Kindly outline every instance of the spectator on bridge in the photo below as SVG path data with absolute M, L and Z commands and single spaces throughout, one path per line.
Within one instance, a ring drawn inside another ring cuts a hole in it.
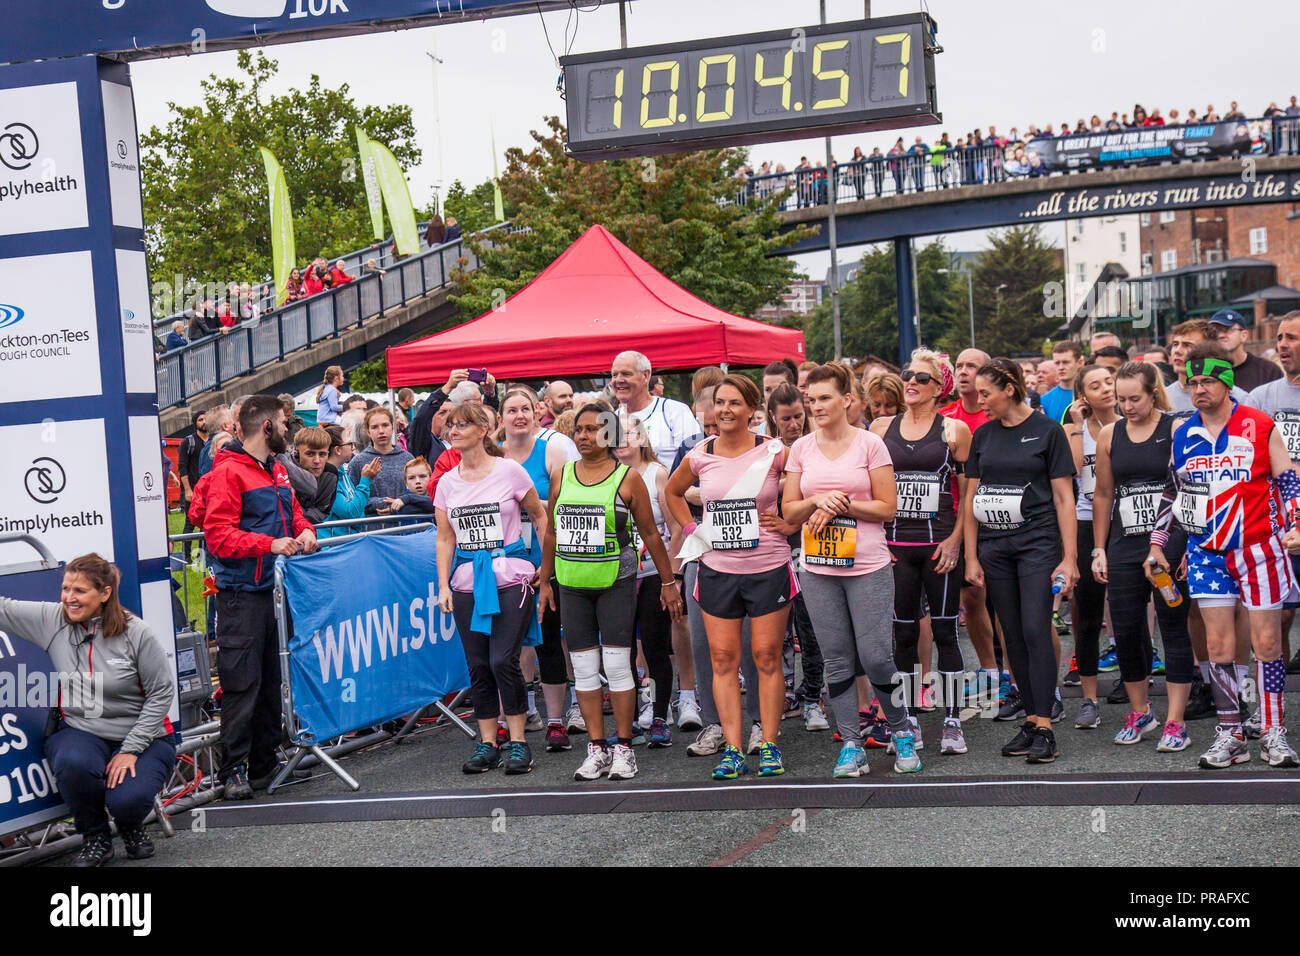
M 455 216 L 448 216 L 446 220 L 446 228 L 443 242 L 448 243 L 456 241 L 461 238 L 461 229 Z
M 1212 104 L 1207 106 L 1206 110 L 1202 118 L 1202 122 L 1211 123 L 1220 121 L 1220 119 Z
M 896 194 L 902 194 L 904 190 L 904 159 L 902 159 L 906 152 L 902 138 L 900 135 L 887 155 L 893 157 L 901 157 L 890 161 L 889 168 L 894 178 Z
M 332 508 L 337 488 L 337 471 L 330 472 L 327 468 L 331 447 L 330 435 L 322 427 L 302 427 L 295 436 L 292 451 L 288 450 L 276 456 L 287 472 L 295 496 L 305 518 L 314 525 L 326 520 Z
M 869 162 L 864 165 L 871 178 L 875 197 L 879 198 L 882 194 L 885 169 L 884 157 L 878 146 L 873 148 Z
M 272 593 L 273 555 L 315 552 L 318 546 L 314 531 L 304 517 L 283 466 L 274 457 L 287 449 L 283 407 L 273 395 L 255 395 L 242 403 L 238 428 L 244 439 L 223 449 L 209 478 L 200 513 L 192 514 L 204 531 L 217 585 L 217 667 L 222 687 L 221 766 L 218 773 L 227 800 L 252 799 L 254 790 L 269 785 L 277 769 L 276 751 L 282 736 L 280 713 L 281 680 L 278 639 Z
M 355 277 L 350 275 L 346 272 L 346 265 L 345 260 L 339 259 L 330 269 L 330 273 L 333 287 L 338 287 L 355 280 Z
M 933 177 L 936 183 L 937 188 L 946 188 L 949 184 L 947 180 L 945 161 L 945 155 L 951 145 L 948 139 L 948 135 L 945 131 L 931 149 L 930 162 Z
M 238 316 L 233 313 L 228 302 L 223 301 L 217 305 L 216 313 L 218 321 L 222 327 L 220 330 L 222 334 L 227 334 L 239 321 Z
M 1237 101 L 1231 101 L 1230 108 L 1228 112 L 1223 117 L 1223 121 L 1227 122 L 1238 121 L 1242 121 L 1246 119 L 1245 115 L 1239 110 Z
M 1288 117 L 1300 116 L 1300 103 L 1297 102 L 1297 96 L 1293 95 L 1290 98 L 1289 106 L 1286 108 L 1285 113 Z
M 1153 108 L 1151 113 L 1146 122 L 1145 126 L 1161 126 L 1165 125 L 1165 120 L 1162 116 L 1159 108 Z
M 441 245 L 445 240 L 446 227 L 441 216 L 435 212 L 429 221 L 426 229 L 425 238 L 426 244 L 431 247 Z
M 340 390 L 343 384 L 344 376 L 342 368 L 336 365 L 328 367 L 325 371 L 323 384 L 319 388 L 316 397 L 318 407 L 317 412 L 317 423 L 321 425 L 332 424 L 338 421 L 340 413 L 344 410 L 340 395 Z
M 1188 110 L 1185 122 L 1187 124 L 1193 124 L 1201 121 L 1200 120 L 1194 108 Z
M 183 322 L 179 320 L 173 323 L 172 331 L 168 335 L 165 342 L 166 350 L 170 351 L 185 347 L 189 344 L 188 340 L 184 337 L 185 326 Z
M 1124 127 L 1121 123 L 1117 112 L 1113 111 L 1111 116 L 1105 125 L 1105 130 L 1108 132 L 1114 132 L 1119 131 Z
M 335 497 L 327 517 L 329 522 L 362 518 L 370 497 L 371 481 L 378 476 L 383 465 L 382 458 L 375 457 L 361 469 L 359 481 L 354 484 L 346 467 L 354 455 L 356 446 L 350 431 L 340 424 L 332 424 L 324 428 L 330 439 L 329 455 L 325 469 L 334 473 L 336 481 Z M 364 531 L 364 524 L 318 529 L 318 537 L 325 538 Z
M 362 275 L 376 274 L 382 276 L 387 274 L 387 270 L 380 268 L 374 258 L 369 258 L 362 268 Z
M 225 405 L 218 405 L 211 408 L 206 415 L 206 423 L 210 437 L 206 439 L 199 456 L 199 467 L 198 474 L 200 478 L 208 473 L 212 468 L 216 450 L 214 443 L 217 436 L 224 433 L 233 437 L 233 420 L 230 408 Z
M 384 499 L 399 496 L 405 488 L 403 472 L 405 464 L 414 457 L 406 450 L 396 446 L 393 414 L 381 405 L 366 412 L 363 425 L 370 442 L 370 447 L 355 454 L 349 464 L 349 476 L 355 485 L 360 482 L 362 468 L 369 462 L 377 458 L 382 461 L 381 472 L 372 482 L 370 501 L 367 506 L 367 513 L 376 513 L 376 509 L 384 504 Z
M 305 286 L 302 270 L 296 267 L 291 270 L 284 290 L 286 304 L 304 298 L 308 295 Z
M 109 815 L 117 824 L 128 858 L 150 858 L 155 850 L 142 825 L 176 764 L 168 711 L 175 691 L 175 671 L 162 652 L 163 642 L 142 619 L 124 609 L 119 600 L 120 575 L 117 567 L 94 553 L 72 559 L 64 569 L 61 602 L 18 601 L 0 597 L 0 628 L 44 650 L 61 679 L 60 706 L 52 711 L 56 728 L 44 738 L 44 752 L 83 841 L 73 866 L 97 867 L 114 857 Z
M 332 286 L 333 280 L 328 267 L 324 259 L 318 258 L 309 265 L 303 281 L 304 296 L 314 296 L 324 291 Z
M 1262 115 L 1267 118 L 1271 118 L 1275 116 L 1280 116 L 1284 115 L 1282 110 L 1277 105 L 1276 101 L 1272 101 Z
M 849 164 L 845 170 L 845 179 L 852 184 L 858 200 L 863 200 L 865 193 L 866 163 L 866 157 L 861 148 L 855 145 Z
M 925 168 L 927 164 L 927 159 L 930 149 L 924 142 L 923 137 L 917 135 L 913 145 L 908 151 L 908 155 L 915 192 L 924 191 Z
M 210 299 L 206 299 L 196 311 L 190 323 L 188 341 L 193 342 L 216 333 L 221 327 L 217 320 L 215 303 Z

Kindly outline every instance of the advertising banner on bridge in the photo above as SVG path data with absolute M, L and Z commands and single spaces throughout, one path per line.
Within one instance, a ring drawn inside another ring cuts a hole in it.
M 397 251 L 403 255 L 414 255 L 420 252 L 419 237 L 415 216 L 407 182 L 401 166 L 386 145 L 374 140 L 367 140 L 367 146 L 378 172 L 379 182 L 394 234 Z
M 1255 150 L 1258 133 L 1245 123 L 1220 122 L 1216 123 L 1164 127 L 1157 126 L 1106 133 L 1037 139 L 1009 144 L 1005 154 L 1006 171 L 1013 175 L 1029 175 L 1177 162 L 1193 159 L 1219 159 L 1248 154 Z
M 287 292 L 287 283 L 296 259 L 296 247 L 291 206 L 284 173 L 274 154 L 266 147 L 258 147 L 264 162 L 268 184 L 274 282 L 277 292 L 277 304 L 282 304 Z
M 396 536 L 371 536 L 312 554 L 279 559 L 292 621 L 289 676 L 300 727 L 317 742 L 415 711 L 449 693 L 470 686 L 464 652 L 451 615 L 443 614 L 437 605 L 436 531 L 430 531 Z
M 371 218 L 374 239 L 380 240 L 384 239 L 382 197 L 375 158 L 369 147 L 368 135 L 358 126 L 355 130 L 361 164 L 362 179 Z

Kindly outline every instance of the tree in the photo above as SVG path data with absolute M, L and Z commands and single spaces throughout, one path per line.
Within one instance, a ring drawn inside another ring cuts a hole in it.
M 448 189 L 445 205 L 444 218 L 456 217 L 463 233 L 468 234 L 485 229 L 495 224 L 493 182 L 489 179 L 468 191 L 458 178 Z M 515 211 L 509 203 L 503 203 L 507 221 L 511 219 Z
M 980 255 L 974 267 L 974 295 L 979 347 L 991 355 L 1007 355 L 1026 351 L 1039 353 L 1044 339 L 1054 332 L 1062 320 L 1045 307 L 1044 286 L 1050 282 L 1064 282 L 1061 252 L 1045 244 L 1038 226 L 1016 226 L 991 235 L 989 248 Z
M 798 274 L 794 262 L 772 253 L 815 231 L 807 226 L 779 235 L 778 196 L 737 205 L 735 175 L 744 155 L 734 150 L 709 150 L 663 156 L 584 163 L 565 156 L 560 120 L 549 117 L 549 135 L 534 131 L 535 148 L 526 153 L 517 147 L 509 149 L 500 188 L 512 222 L 523 230 L 495 239 L 500 244 L 491 249 L 475 248 L 484 262 L 474 273 L 456 272 L 457 301 L 464 319 L 478 316 L 500 302 L 500 290 L 512 295 L 552 262 L 591 225 L 600 223 L 668 278 L 717 307 L 739 315 L 749 315 L 784 291 Z
M 872 354 L 892 360 L 899 352 L 897 290 L 892 244 L 869 247 L 852 279 L 840 291 L 841 333 L 843 356 L 856 358 Z M 967 325 L 965 282 L 957 275 L 954 257 L 940 237 L 916 252 L 916 269 L 919 292 L 921 343 L 954 354 L 962 347 Z M 834 354 L 832 304 L 828 294 L 823 303 L 801 321 L 807 353 L 812 360 L 830 361 Z
M 165 128 L 152 127 L 141 139 L 143 192 L 147 247 L 153 279 L 172 283 L 175 276 L 204 283 L 258 281 L 271 272 L 271 247 L 266 176 L 257 146 L 267 146 L 283 166 L 294 214 L 298 260 L 305 263 L 319 254 L 331 257 L 365 246 L 373 238 L 353 126 L 388 145 L 405 169 L 420 160 L 410 106 L 358 106 L 346 85 L 325 90 L 315 74 L 306 90 L 292 89 L 283 95 L 271 95 L 266 88 L 279 66 L 260 52 L 241 51 L 238 55 L 238 75 L 219 77 L 215 73 L 202 83 L 203 103 L 189 107 L 168 103 L 174 115 Z

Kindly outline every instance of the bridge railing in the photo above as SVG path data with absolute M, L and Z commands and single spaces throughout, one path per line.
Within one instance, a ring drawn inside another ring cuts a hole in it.
M 831 171 L 824 168 L 796 169 L 785 172 L 749 177 L 738 188 L 735 201 L 743 205 L 750 199 L 763 199 L 790 189 L 790 194 L 780 203 L 781 210 L 827 205 L 833 179 L 837 203 L 970 185 L 980 185 L 1027 177 L 1022 173 L 1015 173 L 1005 164 L 1004 148 L 995 144 L 974 147 L 950 148 L 941 152 L 896 154 L 837 164 Z M 1243 125 L 1259 127 L 1265 139 L 1265 155 L 1300 155 L 1300 115 L 1243 121 Z M 1055 175 L 1093 170 L 1045 171 L 1037 175 Z M 1175 158 L 1164 160 L 1171 163 L 1202 161 L 1196 158 L 1179 160 Z M 1139 163 L 1107 163 L 1107 168 L 1122 167 Z
M 344 285 L 235 326 L 221 334 L 210 336 L 163 355 L 156 365 L 159 409 L 180 405 L 193 396 L 219 387 L 227 382 L 351 328 L 362 327 L 365 322 L 447 285 L 458 260 L 463 257 L 470 272 L 482 263 L 462 238 L 392 264 L 384 275 L 370 273 Z M 485 231 L 508 228 L 506 223 Z M 489 237 L 483 244 L 493 245 Z

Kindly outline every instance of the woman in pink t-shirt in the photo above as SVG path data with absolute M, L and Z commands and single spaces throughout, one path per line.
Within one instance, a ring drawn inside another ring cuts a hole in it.
M 798 591 L 783 521 L 777 513 L 778 483 L 787 453 L 781 442 L 754 435 L 747 428 L 762 401 L 757 386 L 744 376 L 730 375 L 716 387 L 713 406 L 719 434 L 696 445 L 670 478 L 664 493 L 672 517 L 684 527 L 683 561 L 698 553 L 699 566 L 695 597 L 703 613 L 714 676 L 713 693 L 727 744 L 713 778 L 734 779 L 748 771 L 741 734 L 742 721 L 738 671 L 740 663 L 742 623 L 747 616 L 751 620 L 752 652 L 759 676 L 759 694 L 763 739 L 760 749 L 760 775 L 784 773 L 780 751 L 775 744 L 784 703 L 784 683 L 781 655 L 791 599 Z M 698 478 L 705 512 L 703 523 L 697 528 L 683 495 Z
M 859 665 L 875 689 L 891 731 L 898 773 L 921 769 L 906 708 L 897 704 L 899 685 L 893 659 L 893 617 L 894 583 L 883 524 L 894 519 L 896 504 L 893 464 L 881 438 L 850 423 L 848 413 L 852 400 L 853 378 L 845 365 L 822 365 L 808 373 L 807 395 L 816 431 L 793 444 L 786 469 L 783 509 L 787 522 L 803 525 L 803 558 L 799 575 L 805 603 L 824 658 L 830 700 L 843 745 L 834 769 L 835 777 L 856 777 L 865 770 L 866 756 L 861 742 L 855 674 Z
M 454 616 L 469 668 L 472 700 L 481 740 L 463 770 L 467 773 L 484 773 L 502 764 L 502 755 L 496 744 L 498 713 L 503 709 L 510 736 L 505 763 L 506 774 L 528 773 L 534 764 L 525 736 L 527 697 L 520 665 L 521 645 L 536 616 L 535 588 L 539 578 L 521 534 L 521 505 L 539 533 L 545 533 L 548 518 L 528 473 L 516 462 L 506 458 L 490 436 L 492 421 L 483 405 L 466 403 L 453 410 L 446 421 L 452 445 L 462 456 L 458 465 L 444 474 L 433 495 L 438 528 L 437 557 L 440 608 Z

